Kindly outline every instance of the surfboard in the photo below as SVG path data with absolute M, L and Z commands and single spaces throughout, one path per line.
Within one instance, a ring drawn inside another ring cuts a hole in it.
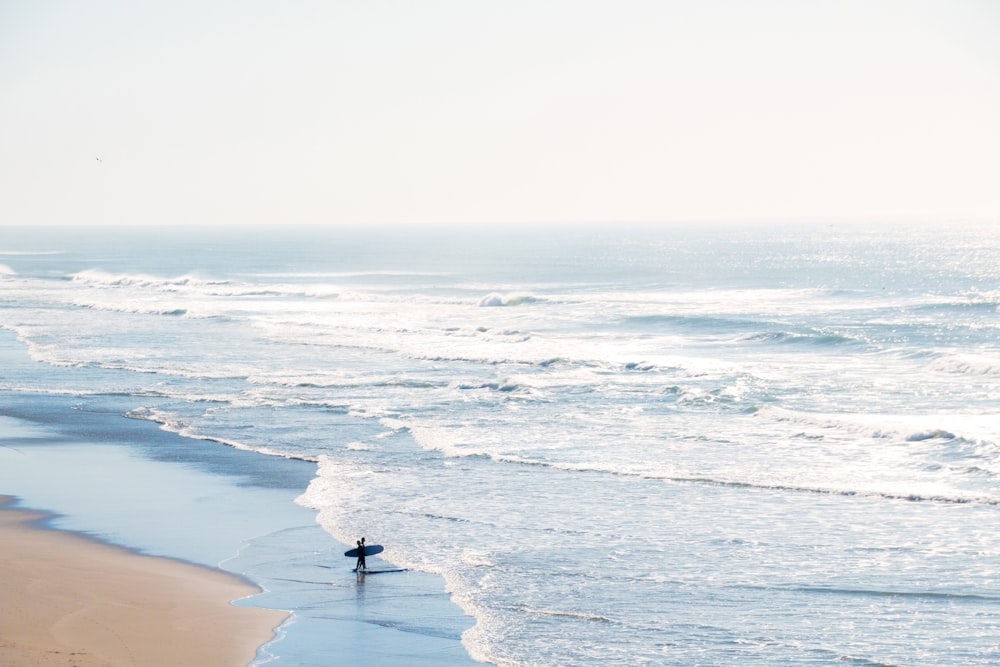
M 380 553 L 385 549 L 380 545 L 366 545 L 364 548 L 364 553 L 366 557 L 372 555 Z M 344 555 L 347 557 L 358 557 L 359 553 L 358 548 L 347 550 Z

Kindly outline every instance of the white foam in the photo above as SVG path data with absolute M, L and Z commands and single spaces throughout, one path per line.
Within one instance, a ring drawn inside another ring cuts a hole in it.
M 973 376 L 1000 376 L 1000 358 L 968 354 L 951 354 L 936 359 L 929 366 L 930 370 L 942 373 Z
M 492 567 L 496 565 L 495 561 L 492 559 L 488 553 L 480 550 L 468 549 L 463 549 L 460 556 L 461 562 L 472 567 Z
M 466 442 L 454 432 L 450 432 L 446 429 L 423 425 L 408 424 L 407 428 L 414 439 L 423 449 L 431 451 L 438 451 L 449 457 L 490 456 L 491 452 L 485 448 L 472 445 Z
M 372 515 L 365 512 L 368 506 L 382 502 L 384 493 L 377 498 L 367 496 L 366 491 L 372 484 L 373 471 L 359 464 L 351 464 L 323 455 L 318 457 L 317 474 L 304 493 L 295 500 L 297 504 L 317 511 L 317 521 L 327 533 L 345 544 L 352 544 L 358 535 L 377 533 L 379 526 L 372 524 Z M 475 603 L 468 591 L 465 578 L 452 569 L 443 566 L 443 561 L 427 551 L 425 541 L 420 548 L 407 549 L 403 545 L 413 539 L 412 535 L 397 534 L 392 547 L 387 547 L 379 557 L 396 566 L 444 576 L 447 591 L 456 605 L 477 621 L 476 625 L 463 633 L 462 642 L 473 659 L 500 665 L 514 663 L 499 661 L 487 649 L 486 636 L 493 614 Z M 465 556 L 458 554 L 451 561 L 476 570 L 487 569 L 493 567 L 486 554 L 467 548 Z M 399 510 L 396 498 L 391 504 L 395 511 Z M 376 510 L 374 516 L 386 516 Z
M 374 449 L 370 444 L 362 441 L 351 441 L 346 444 L 345 448 L 352 451 L 370 451 Z

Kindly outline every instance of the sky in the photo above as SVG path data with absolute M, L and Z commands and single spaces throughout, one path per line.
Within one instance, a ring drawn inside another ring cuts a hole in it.
M 500 224 L 749 221 L 1000 221 L 1000 2 L 989 0 L 383 0 L 267 1 L 0 0 L 0 225 L 131 224 Z

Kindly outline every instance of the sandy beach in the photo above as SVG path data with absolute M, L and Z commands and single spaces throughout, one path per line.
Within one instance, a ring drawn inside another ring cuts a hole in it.
M 229 601 L 257 593 L 259 589 L 229 574 L 173 560 L 141 555 L 70 533 L 51 530 L 38 525 L 46 514 L 6 508 L 0 511 L 0 541 L 3 545 L 3 557 L 0 561 L 0 663 L 14 665 L 177 665 L 181 664 L 244 665 L 253 660 L 258 646 L 272 639 L 274 630 L 288 615 L 280 611 L 232 606 Z

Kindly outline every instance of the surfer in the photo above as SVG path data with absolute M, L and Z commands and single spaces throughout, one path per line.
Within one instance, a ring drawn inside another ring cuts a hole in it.
M 355 571 L 359 571 L 367 569 L 365 558 L 365 538 L 363 537 L 357 542 L 358 553 L 358 557 L 356 566 Z

